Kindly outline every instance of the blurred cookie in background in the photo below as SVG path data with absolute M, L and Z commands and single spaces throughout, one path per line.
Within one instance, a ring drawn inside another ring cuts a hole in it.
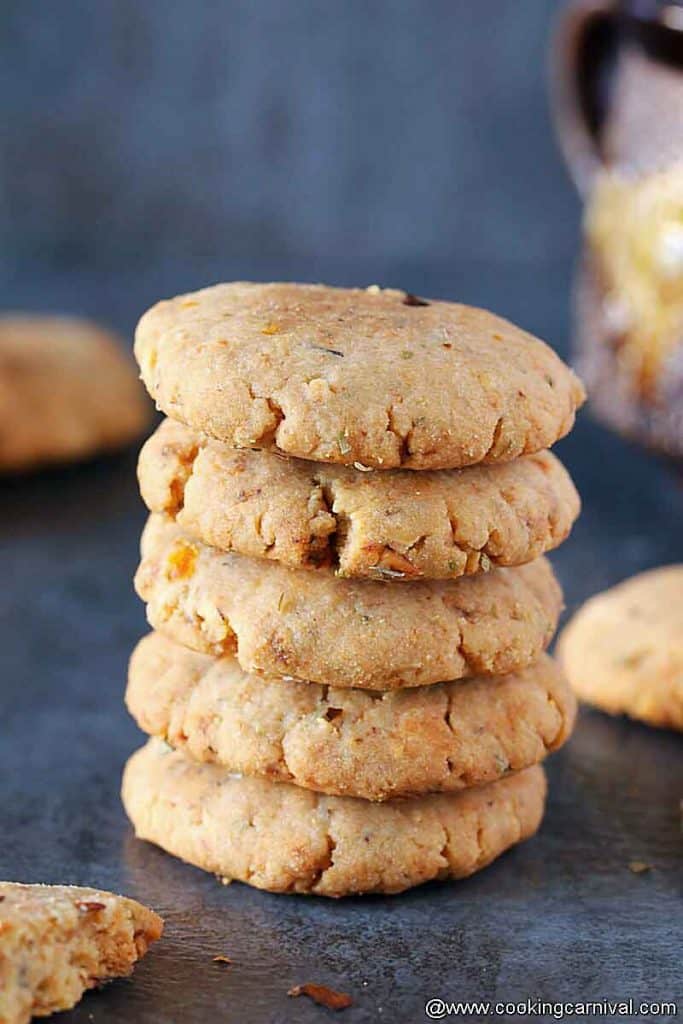
M 624 714 L 652 725 L 683 731 L 683 565 L 671 565 L 639 574 L 587 601 L 566 626 L 558 642 L 558 653 L 568 680 L 579 698 L 612 714 Z
M 151 407 L 138 380 L 134 365 L 115 336 L 92 322 L 75 317 L 13 313 L 0 316 L 0 473 L 24 472 L 52 464 L 75 461 L 122 447 L 139 436 L 150 422 Z

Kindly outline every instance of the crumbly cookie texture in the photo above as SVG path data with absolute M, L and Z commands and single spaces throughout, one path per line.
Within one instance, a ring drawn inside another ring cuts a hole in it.
M 72 886 L 28 885 L 0 881 L 0 1024 L 25 1024 L 34 1016 L 44 1016 L 73 1007 L 87 990 L 108 980 L 129 975 L 136 963 L 162 934 L 163 922 L 159 916 L 134 900 L 95 889 Z
M 579 698 L 612 714 L 625 714 L 653 725 L 683 731 L 683 565 L 672 565 L 642 573 L 588 600 L 566 626 L 558 642 L 558 652 L 569 680 Z
M 161 739 L 193 760 L 218 764 L 232 772 L 262 776 L 329 794 L 359 797 L 374 801 L 441 791 L 455 791 L 493 781 L 537 763 L 567 740 L 573 726 L 577 702 L 555 663 L 545 654 L 534 666 L 510 676 L 447 683 L 393 692 L 349 690 L 245 674 L 231 655 L 219 660 L 184 649 L 154 632 L 141 640 L 131 659 L 126 699 L 128 708 L 142 730 Z
M 314 573 L 286 568 L 276 563 L 222 552 L 196 541 L 171 520 L 152 514 L 142 536 L 142 560 L 134 581 L 138 594 L 146 602 L 149 624 L 190 648 L 218 656 L 234 652 L 243 670 L 285 676 L 337 686 L 382 690 L 427 684 L 477 674 L 505 674 L 533 663 L 551 640 L 562 604 L 562 593 L 548 562 L 543 558 L 519 568 L 503 568 L 453 581 L 416 581 L 404 586 L 336 578 L 329 569 Z
M 119 447 L 140 436 L 150 419 L 150 405 L 136 376 L 134 365 L 111 334 L 94 324 L 76 318 L 17 314 L 0 316 L 0 472 L 17 472 L 52 463 L 72 461 Z
M 546 451 L 494 466 L 474 466 L 465 470 L 364 472 L 351 468 L 280 457 L 273 452 L 234 450 L 171 420 L 166 420 L 145 444 L 140 456 L 138 474 L 143 499 L 151 511 L 167 513 L 189 532 L 212 546 L 252 557 L 273 559 L 295 568 L 333 566 L 341 576 L 379 578 L 389 570 L 392 579 L 455 578 L 500 565 L 523 565 L 560 544 L 568 535 L 581 505 L 569 475 L 555 456 Z
M 346 797 L 325 796 L 289 784 L 232 775 L 219 767 L 192 762 L 153 739 L 130 759 L 124 773 L 122 799 L 138 837 L 156 843 L 168 852 L 227 880 L 237 880 L 275 892 L 311 893 L 334 897 L 367 892 L 397 893 L 430 880 L 465 877 L 484 867 L 510 846 L 532 835 L 541 823 L 546 787 L 543 769 L 537 766 L 485 786 L 452 794 L 440 794 L 409 800 L 377 803 Z
M 218 285 L 158 303 L 143 316 L 136 331 L 135 350 L 145 384 L 164 413 L 235 447 L 272 448 L 303 459 L 384 468 L 440 469 L 507 460 L 547 448 L 571 429 L 577 407 L 585 400 L 580 381 L 546 344 L 487 311 L 441 301 L 418 302 L 402 291 L 372 287 L 366 290 L 286 283 L 262 284 L 238 282 Z

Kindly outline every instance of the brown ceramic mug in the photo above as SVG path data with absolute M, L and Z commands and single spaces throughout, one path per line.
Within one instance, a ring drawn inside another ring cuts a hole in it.
M 683 458 L 683 320 L 677 320 L 683 307 L 683 15 L 683 0 L 677 3 L 648 0 L 577 0 L 566 9 L 555 38 L 551 66 L 553 112 L 561 148 L 578 189 L 588 203 L 587 232 L 575 297 L 577 363 L 587 383 L 596 415 L 617 430 L 678 458 Z M 646 243 L 632 235 L 639 230 L 646 239 L 653 266 L 646 268 L 647 280 L 636 279 L 637 289 L 623 289 L 626 307 L 631 293 L 650 290 L 653 316 L 646 315 L 647 303 L 641 302 L 639 336 L 614 298 L 614 282 L 608 274 L 610 260 L 601 259 L 610 243 L 603 226 L 611 223 L 597 203 L 610 206 L 615 246 L 622 249 L 610 255 L 624 264 L 630 243 L 641 257 Z M 594 223 L 601 225 L 601 252 L 589 230 Z M 617 181 L 617 199 L 628 204 L 621 218 L 611 182 Z M 666 337 L 647 325 L 666 321 Z

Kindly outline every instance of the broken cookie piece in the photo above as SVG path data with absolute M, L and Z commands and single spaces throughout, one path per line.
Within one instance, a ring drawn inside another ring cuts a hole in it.
M 129 975 L 136 963 L 162 934 L 163 922 L 157 914 L 134 900 L 95 889 L 72 886 L 30 885 L 0 881 L 0 1024 L 24 1024 L 34 1016 L 44 1016 L 74 1007 L 85 991 L 111 979 Z

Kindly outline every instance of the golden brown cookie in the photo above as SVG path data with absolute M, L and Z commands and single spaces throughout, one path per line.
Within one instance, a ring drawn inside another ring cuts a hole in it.
M 230 880 L 237 880 L 275 892 L 311 893 L 334 897 L 367 892 L 396 893 L 431 880 L 465 877 L 486 866 L 504 850 L 532 835 L 541 824 L 546 788 L 543 769 L 537 766 L 482 787 L 451 794 L 439 794 L 406 801 L 370 802 L 349 797 L 325 796 L 289 784 L 232 775 L 219 767 L 191 762 L 154 739 L 130 758 L 124 773 L 122 797 L 137 836 L 196 866 Z
M 126 701 L 141 730 L 160 738 L 194 760 L 218 764 L 231 772 L 263 776 L 329 794 L 377 800 L 442 791 L 455 791 L 493 781 L 537 763 L 567 740 L 574 724 L 576 700 L 556 664 L 545 654 L 535 665 L 516 674 L 386 692 L 343 689 L 245 674 L 232 655 L 217 660 L 185 649 L 154 632 L 141 640 L 131 659 Z
M 161 937 L 163 922 L 159 916 L 134 900 L 95 889 L 71 886 L 31 885 L 0 881 L 0 1024 L 26 1024 L 34 1016 L 44 1016 L 73 1007 L 86 990 L 114 978 L 127 976 L 152 943 Z
M 0 472 L 16 472 L 52 463 L 71 461 L 120 447 L 139 436 L 149 421 L 151 411 L 132 365 L 112 335 L 95 324 L 77 318 L 17 314 L 0 316 Z
M 504 674 L 530 665 L 547 645 L 555 629 L 562 602 L 561 591 L 548 562 L 543 558 L 519 568 L 503 568 L 453 581 L 417 581 L 399 587 L 376 581 L 339 579 L 329 569 L 312 572 L 289 569 L 277 563 L 221 552 L 197 542 L 164 516 L 151 515 L 142 537 L 142 561 L 134 580 L 138 594 L 147 604 L 149 624 L 189 647 L 215 656 L 234 652 L 243 670 L 297 678 L 336 686 L 381 689 L 423 685 L 475 674 Z
M 322 285 L 234 283 L 215 286 L 159 303 L 143 316 L 136 331 L 135 352 L 148 390 L 164 413 L 232 446 L 270 448 L 305 459 L 382 468 L 440 469 L 507 460 L 547 448 L 569 431 L 585 394 L 579 381 L 550 348 L 536 338 L 487 311 L 440 301 L 419 302 L 397 290 L 331 288 Z
M 568 473 L 549 451 L 493 466 L 474 466 L 464 470 L 362 472 L 352 468 L 283 458 L 272 452 L 235 450 L 167 419 L 145 444 L 140 456 L 138 473 L 143 499 L 151 511 L 167 513 L 192 535 L 220 549 L 275 560 L 295 568 L 333 566 L 341 576 L 411 580 L 417 578 L 455 578 L 497 565 L 523 565 L 560 544 L 568 535 L 581 505 Z
M 579 698 L 612 714 L 625 714 L 653 725 L 683 730 L 683 565 L 672 565 L 642 573 L 587 601 L 566 626 L 558 643 L 558 651 L 569 680 Z

